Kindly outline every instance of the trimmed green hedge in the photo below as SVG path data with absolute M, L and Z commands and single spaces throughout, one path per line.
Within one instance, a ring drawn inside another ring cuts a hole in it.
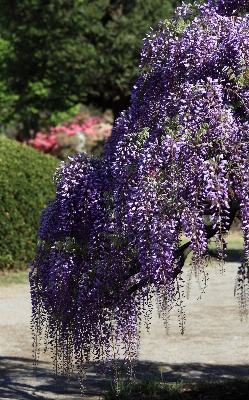
M 37 243 L 39 222 L 42 209 L 46 206 L 47 201 L 54 198 L 56 189 L 52 180 L 52 176 L 59 163 L 57 159 L 16 141 L 5 138 L 0 138 L 0 269 L 13 267 L 16 269 L 26 268 L 34 256 Z

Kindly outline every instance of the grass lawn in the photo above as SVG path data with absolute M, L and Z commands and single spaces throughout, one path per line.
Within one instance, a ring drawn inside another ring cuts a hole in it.
M 226 239 L 227 244 L 227 248 L 226 255 L 227 253 L 226 261 L 229 262 L 236 262 L 240 261 L 243 256 L 244 251 L 243 242 L 242 232 L 239 230 L 234 230 L 236 231 L 229 232 L 229 233 Z M 214 251 L 215 251 L 215 243 L 213 239 L 210 241 L 209 248 Z M 189 239 L 184 236 L 183 235 L 182 242 L 182 243 L 186 243 Z M 187 261 L 186 265 L 187 265 L 191 258 L 191 253 L 187 256 Z
M 28 284 L 29 282 L 28 276 L 29 272 L 28 268 L 27 270 L 23 271 L 0 271 L 0 287 L 13 285 L 20 284 Z
M 230 262 L 239 261 L 240 261 L 243 256 L 244 251 L 243 242 L 242 232 L 240 231 L 233 231 L 228 234 L 227 241 L 227 256 L 226 261 Z M 213 241 L 211 241 L 210 249 L 215 249 L 215 245 Z

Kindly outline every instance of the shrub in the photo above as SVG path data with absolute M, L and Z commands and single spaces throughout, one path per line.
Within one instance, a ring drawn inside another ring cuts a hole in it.
M 47 131 L 41 132 L 37 132 L 34 138 L 29 139 L 26 143 L 30 146 L 36 148 L 40 151 L 57 157 L 63 160 L 67 159 L 67 157 L 75 155 L 79 152 L 85 152 L 90 156 L 92 155 L 97 156 L 101 153 L 105 142 L 111 133 L 112 127 L 111 121 L 105 115 L 102 117 L 98 117 L 83 113 L 78 113 L 73 120 L 65 122 L 61 125 L 52 127 Z
M 54 171 L 59 164 L 58 160 L 48 155 L 42 153 L 16 141 L 5 138 L 0 138 L 0 185 L 1 189 L 0 194 L 0 269 L 13 267 L 18 268 L 25 268 L 34 255 L 38 237 L 37 233 L 39 224 L 40 214 L 46 205 L 47 201 L 53 198 L 55 194 L 55 188 L 51 178 Z

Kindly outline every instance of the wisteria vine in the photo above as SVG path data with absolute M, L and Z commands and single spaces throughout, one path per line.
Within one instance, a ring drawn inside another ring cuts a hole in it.
M 209 254 L 208 243 L 211 238 L 216 239 L 219 260 L 224 262 L 226 254 L 226 238 L 235 217 L 240 218 L 244 237 L 245 255 L 238 273 L 238 291 L 244 313 L 248 296 L 249 230 L 249 31 L 248 1 L 243 0 L 209 0 L 207 4 L 184 5 L 177 9 L 172 19 L 160 23 L 157 31 L 151 31 L 144 40 L 141 56 L 139 79 L 133 89 L 130 108 L 117 119 L 101 158 L 87 158 L 84 154 L 80 154 L 61 165 L 54 178 L 57 185 L 56 197 L 44 211 L 41 219 L 39 247 L 31 268 L 30 278 L 32 305 L 32 325 L 35 347 L 44 327 L 45 335 L 53 350 L 56 367 L 68 376 L 74 359 L 81 374 L 90 358 L 96 360 L 100 368 L 124 359 L 128 369 L 138 355 L 140 323 L 143 316 L 149 318 L 152 293 L 156 295 L 160 311 L 166 321 L 174 304 L 179 308 L 182 319 L 181 300 L 183 267 L 187 256 L 191 251 L 193 267 L 200 271 L 205 271 Z M 189 239 L 182 243 L 182 233 Z

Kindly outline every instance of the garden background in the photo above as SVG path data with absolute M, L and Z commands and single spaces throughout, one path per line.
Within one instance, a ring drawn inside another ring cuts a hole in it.
M 142 42 L 150 27 L 156 28 L 159 20 L 169 18 L 180 1 L 158 0 L 135 1 L 85 0 L 16 1 L 0 0 L 0 191 L 0 271 L 11 269 L 27 268 L 35 253 L 38 236 L 38 229 L 41 212 L 49 201 L 55 197 L 55 186 L 52 181 L 52 175 L 62 160 L 66 160 L 78 152 L 85 152 L 90 156 L 100 156 L 106 139 L 110 136 L 113 123 L 118 114 L 129 105 L 131 90 L 138 77 L 138 67 Z M 44 153 L 54 157 L 45 156 L 37 151 Z

